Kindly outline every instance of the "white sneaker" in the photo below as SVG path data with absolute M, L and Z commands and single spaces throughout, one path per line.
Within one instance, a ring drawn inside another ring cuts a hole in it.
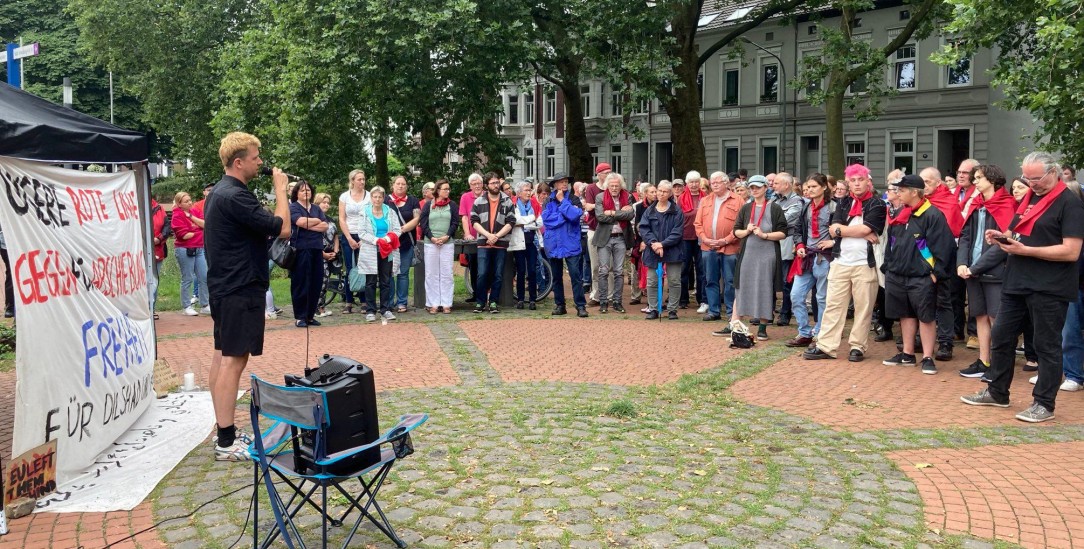
M 377 319 L 374 313 L 367 313 L 365 317 L 365 321 L 368 322 L 373 322 Z
M 1038 375 L 1034 375 L 1036 376 L 1032 376 L 1029 380 L 1029 383 L 1034 385 L 1035 384 L 1036 384 L 1038 379 Z
M 382 316 L 386 320 L 390 321 L 392 320 L 396 320 L 396 316 L 392 313 L 393 312 L 389 310 L 384 312 Z
M 193 307 L 189 306 L 184 309 L 183 314 L 187 316 L 198 316 L 199 314 Z
M 268 320 L 276 320 L 278 317 L 277 313 L 273 312 L 265 312 L 265 319 Z
M 199 312 L 202 314 L 211 314 L 211 310 L 209 306 L 210 305 L 202 307 Z
M 326 309 L 314 316 L 321 318 L 332 316 L 333 312 L 330 309 Z
M 1076 381 L 1069 379 L 1067 379 L 1061 384 L 1060 389 L 1061 391 L 1074 392 L 1084 389 L 1084 385 Z
M 194 305 L 197 304 L 198 300 L 197 296 L 192 296 L 190 299 L 190 305 Z
M 703 314 L 707 312 L 709 307 L 708 308 L 708 304 L 704 303 L 698 307 L 697 312 L 699 314 Z

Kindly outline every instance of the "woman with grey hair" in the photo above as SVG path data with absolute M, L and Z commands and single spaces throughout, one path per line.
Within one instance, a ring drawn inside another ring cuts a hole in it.
M 515 224 L 510 236 L 509 251 L 513 253 L 516 271 L 515 302 L 515 309 L 523 309 L 525 305 L 525 286 L 527 291 L 526 307 L 530 310 L 537 310 L 537 264 L 538 254 L 535 237 L 542 224 L 541 212 L 543 205 L 535 198 L 531 183 L 527 181 L 519 181 L 512 187 L 515 194 L 513 200 L 515 215 Z
M 394 303 L 394 290 L 392 280 L 393 273 L 397 273 L 400 266 L 400 255 L 398 250 L 400 229 L 399 217 L 390 205 L 385 204 L 386 191 L 378 185 L 371 190 L 371 201 L 366 203 L 363 209 L 363 217 L 359 225 L 357 257 L 357 267 L 366 277 L 365 295 L 366 301 L 366 322 L 375 321 L 377 312 L 386 320 L 396 320 L 395 314 L 390 310 Z M 380 291 L 380 302 L 375 301 L 378 283 Z
M 672 192 L 672 184 L 664 182 L 657 187 L 657 200 L 644 214 L 638 226 L 644 245 L 642 259 L 647 271 L 648 279 L 647 288 L 649 308 L 646 320 L 659 319 L 663 305 L 658 298 L 659 285 L 663 282 L 656 269 L 662 263 L 669 290 L 667 317 L 672 320 L 678 320 L 677 312 L 680 288 L 680 272 L 685 253 L 682 238 L 684 219 L 679 207 L 671 200 Z

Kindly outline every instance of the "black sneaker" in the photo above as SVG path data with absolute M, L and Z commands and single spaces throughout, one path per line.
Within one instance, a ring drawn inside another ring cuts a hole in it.
M 600 305 L 599 312 L 600 314 L 604 314 L 608 313 L 608 306 L 605 302 Z
M 497 314 L 500 312 L 499 309 L 498 304 L 494 302 L 490 304 L 489 311 L 492 314 Z
M 860 362 L 864 360 L 864 356 L 863 352 L 857 349 L 853 349 L 849 352 L 848 361 L 853 362 Z
M 832 360 L 835 358 L 816 347 L 811 347 L 804 352 L 802 356 L 804 360 Z
M 977 359 L 977 360 L 966 368 L 959 371 L 959 373 L 962 377 L 969 378 L 978 378 L 983 376 L 988 371 L 988 367 L 981 360 Z
M 1038 363 L 1031 361 L 1026 361 L 1024 366 L 1020 369 L 1024 372 L 1034 372 L 1038 370 Z
M 909 354 L 901 352 L 890 358 L 881 362 L 885 365 L 892 366 L 912 366 L 916 365 L 916 358 L 914 354 Z
M 616 303 L 612 305 L 612 308 L 615 312 L 620 313 L 624 313 L 626 312 L 622 305 L 620 303 Z
M 924 357 L 921 362 L 921 367 L 922 373 L 930 375 L 937 374 L 937 369 L 933 358 L 929 357 Z
M 523 310 L 524 308 L 524 302 L 522 301 L 517 301 L 514 306 L 515 309 L 519 310 Z
M 473 308 L 473 312 L 476 313 L 482 313 L 486 310 L 484 304 L 480 303 L 476 303 L 474 307 Z
M 951 343 L 943 342 L 938 344 L 938 347 L 935 356 L 936 359 L 942 361 L 948 361 L 952 359 L 953 355 L 953 347 Z
M 567 310 L 565 305 L 556 305 L 551 312 L 551 316 L 563 315 L 567 314 Z
M 646 314 L 645 319 L 648 320 L 657 320 L 659 317 L 659 313 L 656 311 L 651 311 Z
M 536 303 L 532 301 L 528 305 L 528 309 L 533 311 L 537 309 Z
M 728 325 L 720 330 L 714 331 L 712 333 L 713 336 L 728 337 L 732 334 L 732 330 Z
M 678 320 L 678 315 L 676 311 L 669 311 L 667 315 L 668 320 Z
M 585 318 L 589 316 L 587 311 L 585 307 L 577 307 L 577 316 L 581 318 Z

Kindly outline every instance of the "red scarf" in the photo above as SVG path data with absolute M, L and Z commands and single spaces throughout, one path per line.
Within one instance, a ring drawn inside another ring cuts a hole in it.
M 861 216 L 863 212 L 862 207 L 864 202 L 872 197 L 872 191 L 868 191 L 861 196 L 857 196 L 852 193 L 851 195 L 852 201 L 851 207 L 848 214 L 851 217 Z
M 405 194 L 401 197 L 393 193 L 391 196 L 393 202 L 398 209 L 404 206 L 407 200 L 408 196 Z
M 690 191 L 690 187 L 686 186 L 681 195 L 679 196 L 677 201 L 684 213 L 688 213 L 692 211 L 695 206 L 692 195 Z
M 626 190 L 622 190 L 618 197 L 618 201 L 615 205 L 612 194 L 608 191 L 604 191 L 603 206 L 603 210 L 611 210 L 615 211 L 627 205 L 629 196 Z M 628 228 L 628 221 L 619 221 L 622 231 Z
M 441 207 L 446 206 L 450 203 L 450 199 L 447 198 L 443 199 L 438 198 L 433 201 L 433 203 L 432 207 Z
M 1041 197 L 1039 201 L 1033 205 L 1030 202 L 1033 196 L 1033 191 L 1029 189 L 1025 195 L 1019 207 L 1016 212 L 1020 216 L 1015 227 L 1011 230 L 1024 236 L 1030 236 L 1032 230 L 1037 219 L 1043 215 L 1050 206 L 1053 201 L 1066 189 L 1065 183 L 1059 179 L 1059 181 L 1051 191 Z
M 968 216 L 969 217 L 984 206 L 988 212 L 994 219 L 999 230 L 1005 231 L 1011 222 L 1017 206 L 1015 201 L 1010 193 L 1003 188 L 996 190 L 989 200 L 986 200 L 981 193 L 976 197 Z
M 819 214 L 820 210 L 824 208 L 825 202 L 823 199 L 819 207 L 814 200 L 810 202 L 811 212 L 812 216 L 811 223 L 812 238 L 820 238 Z
M 889 226 L 899 225 L 903 225 L 907 223 L 912 213 L 912 208 L 908 206 L 904 205 L 895 216 L 889 216 L 888 222 Z
M 753 227 L 760 227 L 762 221 L 765 214 L 768 210 L 770 206 L 770 202 L 766 199 L 761 210 L 759 217 L 756 217 L 756 211 L 757 203 L 755 200 L 750 204 L 752 204 L 750 214 L 753 218 Z
M 938 185 L 934 192 L 925 197 L 939 210 L 943 213 L 949 226 L 951 232 L 954 238 L 959 238 L 964 224 L 964 219 L 962 214 L 961 205 L 948 189 L 943 185 Z

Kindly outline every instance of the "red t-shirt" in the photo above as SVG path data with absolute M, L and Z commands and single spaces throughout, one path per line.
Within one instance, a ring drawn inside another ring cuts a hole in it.
M 591 183 L 585 188 L 583 197 L 582 198 L 584 203 L 594 204 L 597 198 L 603 193 L 603 189 L 600 189 L 596 183 Z M 589 229 L 593 231 L 596 230 L 598 223 L 593 208 L 588 208 L 587 215 L 587 222 Z

